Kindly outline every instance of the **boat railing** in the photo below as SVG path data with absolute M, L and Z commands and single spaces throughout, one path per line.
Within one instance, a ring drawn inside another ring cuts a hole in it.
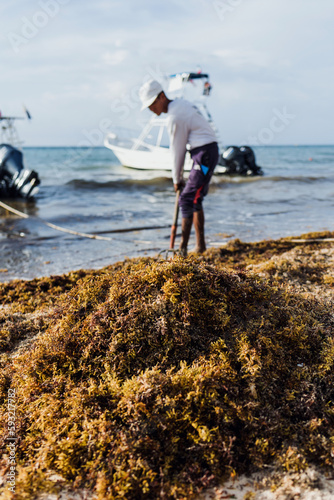
M 25 118 L 20 117 L 16 117 L 0 116 L 0 122 L 1 126 L 0 131 L 0 143 L 8 143 L 17 148 L 17 149 L 21 149 L 23 142 L 20 138 L 14 124 L 15 120 L 20 120 Z

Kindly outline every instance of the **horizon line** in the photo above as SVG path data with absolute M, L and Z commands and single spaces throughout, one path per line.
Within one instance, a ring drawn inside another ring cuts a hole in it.
M 255 145 L 248 143 L 247 145 L 254 148 L 261 147 L 302 147 L 317 146 L 319 147 L 334 146 L 334 143 L 304 143 L 270 144 L 259 144 Z M 22 145 L 23 148 L 75 148 L 80 149 L 107 148 L 103 145 L 80 146 L 76 145 Z M 235 144 L 230 144 L 223 147 L 227 147 L 226 148 L 230 147 Z M 242 143 L 239 147 L 246 145 L 247 144 Z

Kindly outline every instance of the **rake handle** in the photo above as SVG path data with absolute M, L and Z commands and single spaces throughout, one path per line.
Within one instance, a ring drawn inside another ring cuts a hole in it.
M 176 195 L 174 210 L 173 224 L 172 224 L 170 240 L 170 249 L 174 249 L 175 240 L 177 231 L 177 226 L 179 210 L 179 202 L 180 190 L 177 190 Z

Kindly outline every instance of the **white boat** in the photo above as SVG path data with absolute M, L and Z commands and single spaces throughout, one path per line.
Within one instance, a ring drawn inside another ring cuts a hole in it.
M 210 124 L 215 132 L 222 152 L 215 170 L 215 174 L 262 175 L 262 169 L 256 165 L 253 151 L 247 145 L 240 148 L 233 146 L 224 149 L 220 143 L 218 130 L 207 107 L 207 101 L 211 92 L 211 87 L 208 74 L 184 72 L 171 75 L 164 86 L 169 99 L 185 98 L 195 104 Z M 167 130 L 167 117 L 153 115 L 138 137 L 128 139 L 118 133 L 112 132 L 105 137 L 104 146 L 111 150 L 123 166 L 135 169 L 145 170 L 172 171 L 172 161 Z M 184 171 L 190 171 L 192 164 L 192 160 L 188 151 L 185 158 Z

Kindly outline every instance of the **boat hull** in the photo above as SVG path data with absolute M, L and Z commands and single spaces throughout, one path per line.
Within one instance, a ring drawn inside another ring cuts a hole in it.
M 172 171 L 172 157 L 169 149 L 161 147 L 159 148 L 153 147 L 152 149 L 144 150 L 123 148 L 123 147 L 111 144 L 107 141 L 105 141 L 105 146 L 112 151 L 123 166 L 135 169 L 144 170 L 155 170 Z M 185 170 L 190 170 L 191 168 L 192 162 L 189 154 L 187 154 L 185 165 Z
M 130 149 L 115 145 L 109 142 L 107 137 L 104 143 L 106 147 L 112 151 L 119 161 L 122 166 L 138 170 L 163 171 L 172 172 L 172 157 L 169 148 L 159 147 L 153 147 L 146 150 Z M 187 152 L 184 165 L 184 171 L 190 171 L 192 167 L 192 160 L 190 154 Z M 215 170 L 215 174 L 226 174 L 226 167 L 218 164 Z

